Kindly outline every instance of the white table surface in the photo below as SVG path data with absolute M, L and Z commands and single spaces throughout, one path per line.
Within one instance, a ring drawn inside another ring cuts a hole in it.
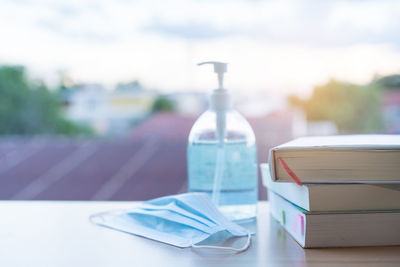
M 392 247 L 345 248 L 329 249 L 303 249 L 270 217 L 267 202 L 259 202 L 258 207 L 258 221 L 246 226 L 256 230 L 256 235 L 249 250 L 237 255 L 215 255 L 198 253 L 191 249 L 182 249 L 94 225 L 88 221 L 88 216 L 94 213 L 107 210 L 128 208 L 136 204 L 135 202 L 94 202 L 72 201 L 0 201 L 0 267 L 27 266 L 128 266 L 132 267 L 141 266 L 299 266 L 313 265 L 318 266 L 323 264 L 333 266 L 343 264 L 347 265 L 400 266 L 400 246 Z

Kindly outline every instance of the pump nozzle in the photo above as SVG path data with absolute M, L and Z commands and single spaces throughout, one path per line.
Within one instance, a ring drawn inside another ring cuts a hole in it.
M 198 66 L 200 66 L 206 64 L 213 64 L 214 66 L 214 72 L 218 74 L 219 89 L 223 89 L 223 76 L 226 71 L 227 73 L 227 63 L 211 61 L 209 62 L 203 62 L 198 64 Z

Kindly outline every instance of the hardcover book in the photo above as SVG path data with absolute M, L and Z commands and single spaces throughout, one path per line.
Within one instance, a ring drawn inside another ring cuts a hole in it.
M 400 135 L 340 135 L 336 136 L 308 137 L 299 138 L 276 147 L 270 150 L 269 161 L 271 176 L 275 181 L 286 182 L 295 182 L 299 184 L 316 183 L 400 183 Z
M 263 184 L 270 190 L 278 194 L 287 200 L 308 211 L 341 211 L 364 210 L 387 210 L 400 209 L 400 185 L 396 184 L 307 184 L 300 186 L 294 183 L 288 182 L 279 182 L 273 181 L 270 174 L 268 165 L 264 163 L 260 165 Z
M 270 210 L 272 215 L 285 229 L 301 246 L 306 248 L 327 247 L 373 246 L 396 245 L 400 245 L 400 211 L 363 211 L 341 212 L 308 212 L 281 197 L 269 189 L 268 193 L 270 204 Z

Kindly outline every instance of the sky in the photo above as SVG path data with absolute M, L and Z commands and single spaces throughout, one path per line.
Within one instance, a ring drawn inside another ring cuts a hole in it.
M 318 1 L 290 0 L 276 1 L 250 0 L 118 0 L 0 0 L 0 64 L 17 64 L 27 66 L 32 76 L 45 79 L 49 84 L 55 84 L 61 72 L 69 76 L 76 82 L 91 82 L 102 83 L 109 87 L 119 82 L 138 80 L 146 87 L 166 91 L 207 91 L 217 86 L 217 80 L 210 66 L 196 67 L 197 62 L 216 60 L 229 63 L 225 86 L 243 93 L 254 92 L 308 95 L 314 86 L 325 83 L 331 78 L 356 83 L 367 83 L 376 75 L 386 75 L 400 72 L 400 2 L 387 0 L 377 1 Z

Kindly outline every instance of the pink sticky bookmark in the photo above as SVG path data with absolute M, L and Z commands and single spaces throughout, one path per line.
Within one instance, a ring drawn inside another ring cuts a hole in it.
M 302 184 L 301 180 L 297 177 L 297 176 L 289 167 L 284 160 L 280 157 L 278 159 L 282 165 L 285 170 L 290 176 L 294 181 L 297 184 L 301 186 Z
M 297 231 L 299 220 L 300 222 L 300 227 L 301 235 L 304 235 L 304 217 L 300 214 L 298 214 L 295 219 L 294 225 L 293 226 L 293 230 L 295 234 Z

